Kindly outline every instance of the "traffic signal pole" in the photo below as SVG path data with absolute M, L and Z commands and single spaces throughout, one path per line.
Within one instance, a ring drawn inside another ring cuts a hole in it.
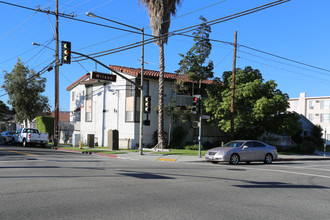
M 235 77 L 236 65 L 237 41 L 237 31 L 235 31 L 235 35 L 234 50 L 233 64 L 232 79 L 232 84 L 231 101 L 231 134 L 230 132 L 231 140 L 235 139 L 234 138 L 234 117 L 235 119 L 234 110 L 234 105 L 235 87 Z
M 55 43 L 56 41 L 55 50 L 55 55 L 56 59 L 55 66 L 55 129 L 54 146 L 59 146 L 59 63 L 60 65 L 59 58 L 59 34 L 58 15 L 58 0 L 56 0 L 56 6 L 55 15 L 56 19 L 55 32 Z

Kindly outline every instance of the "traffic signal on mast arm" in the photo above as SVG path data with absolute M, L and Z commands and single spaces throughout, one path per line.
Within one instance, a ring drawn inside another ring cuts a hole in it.
M 201 96 L 199 95 L 194 95 L 192 101 L 193 101 L 192 104 L 192 113 L 195 114 L 199 114 L 200 112 Z
M 62 42 L 62 48 L 61 46 L 62 52 L 62 63 L 65 64 L 70 64 L 71 62 L 71 42 L 63 41 Z
M 150 113 L 151 111 L 151 96 L 145 96 L 144 99 L 144 112 L 146 113 Z

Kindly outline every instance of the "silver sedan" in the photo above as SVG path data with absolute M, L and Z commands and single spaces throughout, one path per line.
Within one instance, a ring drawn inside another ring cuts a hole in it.
M 205 155 L 205 159 L 213 163 L 222 162 L 228 162 L 235 165 L 242 161 L 247 162 L 258 161 L 262 161 L 267 164 L 273 163 L 272 161 L 277 159 L 278 155 L 276 147 L 267 144 L 260 141 L 252 140 L 238 140 L 232 141 L 227 143 L 221 147 L 213 148 L 207 151 Z

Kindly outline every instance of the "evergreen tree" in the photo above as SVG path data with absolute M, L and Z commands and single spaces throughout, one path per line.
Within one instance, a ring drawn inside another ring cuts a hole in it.
M 199 93 L 201 93 L 200 88 L 201 90 L 201 82 L 209 78 L 213 78 L 213 67 L 214 69 L 213 61 L 209 60 L 206 66 L 204 64 L 209 57 L 211 52 L 212 46 L 209 39 L 209 35 L 211 32 L 211 27 L 207 24 L 207 20 L 202 16 L 199 18 L 203 21 L 199 26 L 196 32 L 193 32 L 195 44 L 192 47 L 185 55 L 179 54 L 183 59 L 179 62 L 180 68 L 176 72 L 179 74 L 185 75 L 194 83 L 199 83 Z
M 45 86 L 46 78 L 41 77 L 40 75 L 33 70 L 31 70 L 27 67 L 25 67 L 21 60 L 18 57 L 18 61 L 10 73 L 4 71 L 4 83 L 2 86 L 6 91 L 9 97 L 8 102 L 16 111 L 15 118 L 19 123 L 25 122 L 28 120 L 32 121 L 37 115 L 39 113 L 50 110 L 48 103 L 48 97 L 41 95 L 41 93 L 45 91 Z

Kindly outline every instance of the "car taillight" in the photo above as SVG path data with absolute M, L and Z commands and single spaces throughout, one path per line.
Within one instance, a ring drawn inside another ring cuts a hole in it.
M 31 138 L 31 134 L 28 134 L 28 138 L 30 139 Z

